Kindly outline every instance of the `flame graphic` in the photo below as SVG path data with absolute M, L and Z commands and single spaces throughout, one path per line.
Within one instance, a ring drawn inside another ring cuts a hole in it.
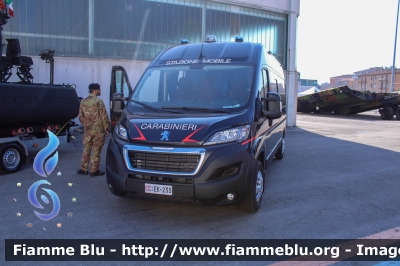
M 39 151 L 34 160 L 33 167 L 36 173 L 44 177 L 46 177 L 51 174 L 57 164 L 58 160 L 58 152 L 54 152 L 56 153 L 51 157 L 46 160 L 46 158 L 50 156 L 57 148 L 59 144 L 59 140 L 58 139 L 51 131 L 47 130 L 49 137 L 49 141 L 48 145 L 41 150 Z
M 50 195 L 52 202 L 53 200 L 53 209 L 51 213 L 47 214 L 43 214 L 36 211 L 34 211 L 38 218 L 47 221 L 57 216 L 60 210 L 60 201 L 58 195 L 53 191 L 49 189 L 43 188 L 41 189 L 45 191 Z M 40 180 L 32 184 L 28 191 L 28 198 L 31 204 L 35 207 L 40 209 L 44 209 L 44 208 L 39 202 L 36 196 L 37 190 L 40 185 L 44 184 L 51 185 L 48 181 L 44 180 Z M 44 195 L 41 196 L 42 201 L 46 204 L 50 204 L 48 198 Z

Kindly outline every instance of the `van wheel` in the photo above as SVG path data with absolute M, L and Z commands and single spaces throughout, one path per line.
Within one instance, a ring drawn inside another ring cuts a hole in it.
M 283 138 L 281 142 L 281 143 L 280 147 L 276 153 L 275 158 L 280 160 L 283 159 L 285 148 L 285 139 Z
M 262 197 L 262 195 L 264 191 L 264 170 L 262 166 L 261 162 L 257 161 L 256 168 L 256 170 L 252 179 L 252 184 L 250 190 L 246 196 L 245 201 L 240 204 L 240 208 L 245 211 L 250 213 L 254 213 L 257 212 L 261 205 Z
M 20 168 L 22 164 L 22 157 L 21 150 L 17 145 L 13 144 L 6 144 L 0 148 L 0 158 L 1 156 L 0 165 L 0 169 L 2 173 L 13 173 L 17 172 Z
M 382 109 L 380 109 L 381 118 L 384 120 L 390 120 L 392 119 L 394 115 L 394 111 L 392 107 L 386 107 Z

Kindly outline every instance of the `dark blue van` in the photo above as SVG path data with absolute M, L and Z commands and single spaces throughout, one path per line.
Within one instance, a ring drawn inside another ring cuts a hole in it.
M 265 185 L 265 171 L 274 158 L 282 159 L 284 154 L 286 121 L 286 99 L 284 74 L 280 63 L 260 44 L 244 42 L 238 38 L 236 42 L 217 42 L 215 36 L 208 36 L 206 43 L 184 44 L 166 49 L 160 52 L 150 64 L 132 91 L 123 67 L 113 67 L 111 90 L 111 115 L 116 124 L 107 150 L 106 167 L 107 181 L 110 191 L 118 196 L 147 198 L 168 201 L 186 201 L 220 205 L 238 202 L 244 211 L 255 212 L 260 208 Z

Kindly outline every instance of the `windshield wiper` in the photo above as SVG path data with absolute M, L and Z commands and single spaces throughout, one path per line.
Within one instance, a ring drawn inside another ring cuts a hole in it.
M 144 107 L 155 112 L 159 112 L 161 111 L 165 112 L 178 113 L 182 113 L 178 111 L 166 110 L 162 110 L 160 109 L 149 105 L 135 100 L 130 100 L 130 102 L 133 102 L 143 106 Z
M 162 109 L 181 109 L 189 111 L 198 111 L 202 112 L 219 113 L 226 113 L 231 114 L 229 111 L 217 109 L 204 108 L 198 107 L 194 107 L 176 106 L 162 106 Z

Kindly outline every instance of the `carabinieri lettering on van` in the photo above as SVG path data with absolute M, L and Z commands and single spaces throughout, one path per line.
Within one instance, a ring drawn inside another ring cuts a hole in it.
M 184 64 L 193 64 L 198 63 L 198 60 L 196 59 L 194 60 L 182 60 L 168 61 L 167 60 L 166 65 Z
M 174 130 L 195 130 L 197 129 L 197 125 L 195 124 L 178 124 L 172 123 L 174 124 L 166 123 L 144 123 L 139 127 L 142 129 L 155 129 Z
M 231 59 L 203 59 L 202 63 L 228 63 L 226 64 L 231 63 Z

